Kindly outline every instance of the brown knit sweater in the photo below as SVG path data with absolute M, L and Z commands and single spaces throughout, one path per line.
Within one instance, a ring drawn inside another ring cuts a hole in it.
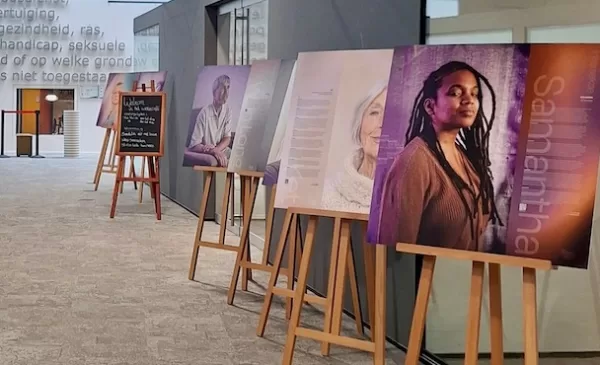
M 413 243 L 464 250 L 483 251 L 483 234 L 490 216 L 482 214 L 482 204 L 480 198 L 476 208 L 478 212 L 473 222 L 474 234 L 472 234 L 469 216 L 457 190 L 431 150 L 421 138 L 414 138 L 395 159 L 386 177 L 383 189 L 378 238 L 378 243 L 393 244 L 398 242 Z M 467 170 L 475 186 L 479 186 L 479 178 L 471 164 L 467 164 Z M 463 193 L 473 212 L 476 202 L 468 192 Z

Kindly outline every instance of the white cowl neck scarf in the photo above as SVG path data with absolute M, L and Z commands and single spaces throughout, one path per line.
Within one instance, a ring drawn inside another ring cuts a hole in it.
M 370 209 L 370 204 L 372 196 L 373 180 L 360 174 L 358 170 L 363 159 L 363 153 L 362 149 L 358 149 L 345 159 L 341 172 L 325 186 L 323 197 L 323 204 L 327 209 L 368 214 Z

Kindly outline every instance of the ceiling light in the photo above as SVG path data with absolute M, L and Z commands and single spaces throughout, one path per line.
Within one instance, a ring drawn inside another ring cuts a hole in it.
M 54 94 L 49 94 L 45 96 L 45 100 L 49 102 L 54 102 L 58 100 L 58 96 Z

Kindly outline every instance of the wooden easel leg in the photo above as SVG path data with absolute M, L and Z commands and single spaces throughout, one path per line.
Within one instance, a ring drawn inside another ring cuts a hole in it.
M 122 162 L 123 166 L 123 169 L 125 169 L 127 162 L 127 160 L 125 156 L 119 156 L 118 159 L 118 163 L 121 164 Z M 124 190 L 124 185 L 125 185 L 124 183 L 120 185 L 120 193 L 122 194 Z
M 105 135 L 101 149 L 94 177 L 94 190 L 97 191 L 99 184 L 106 157 L 108 147 L 110 140 L 111 133 L 111 129 L 106 129 Z
M 419 361 L 426 318 L 429 299 L 431 291 L 432 282 L 435 266 L 436 256 L 424 256 L 419 283 L 418 291 L 416 299 L 409 339 L 408 347 L 405 359 L 405 365 L 418 365 Z
M 485 267 L 485 263 L 483 262 L 474 261 L 472 264 L 471 287 L 470 292 L 465 346 L 465 365 L 477 365 L 478 360 L 479 348 L 480 322 L 481 318 L 481 310 L 483 295 L 483 286 Z
M 268 258 L 269 256 L 273 225 L 274 213 L 275 208 L 274 207 L 275 198 L 276 190 L 276 185 L 270 186 L 270 195 L 268 204 L 267 209 L 267 214 L 265 224 L 265 239 L 263 251 L 262 265 L 266 266 L 268 263 Z
M 159 157 L 150 157 L 149 159 L 154 161 L 153 166 L 153 173 L 155 181 L 151 183 L 151 187 L 154 191 L 154 197 L 155 207 L 157 220 L 161 220 L 162 214 L 161 202 L 160 183 L 160 174 Z
M 385 365 L 386 329 L 386 306 L 387 288 L 386 284 L 387 274 L 387 246 L 383 245 L 377 245 L 374 247 L 375 253 L 374 269 L 375 273 L 374 283 L 375 287 L 373 297 L 373 321 L 371 325 L 372 339 L 374 343 L 375 350 L 373 355 L 374 365 Z
M 119 163 L 117 168 L 117 172 L 114 185 L 112 203 L 110 213 L 110 218 L 114 218 L 116 211 L 116 207 L 119 193 L 120 187 L 122 184 L 122 180 L 124 173 L 125 164 L 123 159 L 119 159 Z
M 524 325 L 524 365 L 538 365 L 539 359 L 538 339 L 537 328 L 537 294 L 536 271 L 532 268 L 523 268 L 523 303 Z
M 256 185 L 257 190 L 258 188 L 258 179 L 254 178 L 248 178 L 248 185 L 246 189 L 250 192 L 250 190 L 254 189 L 254 185 Z M 248 242 L 248 246 L 249 248 L 246 253 L 246 257 L 245 259 L 249 262 L 253 261 L 252 260 L 251 253 L 252 253 L 250 244 L 251 232 L 249 229 L 248 239 L 247 237 Z M 248 290 L 247 285 L 248 285 L 248 281 L 252 281 L 253 279 L 253 274 L 251 269 L 250 268 L 246 268 L 246 275 L 247 279 L 245 283 L 246 287 L 244 290 L 246 291 Z M 250 219 L 249 224 L 250 226 L 252 223 L 252 215 L 250 215 Z M 247 196 L 251 195 L 249 194 L 249 192 Z
M 248 214 L 247 207 L 246 203 L 248 199 L 249 192 L 252 186 L 251 178 L 243 176 L 240 177 L 241 185 L 241 190 L 240 199 L 241 203 L 242 225 L 245 220 L 245 218 Z M 249 269 L 243 267 L 242 272 L 242 278 L 241 289 L 244 291 L 248 291 L 248 281 L 251 280 L 251 273 Z M 249 239 L 249 233 L 245 238 L 244 246 L 248 245 L 248 249 L 244 250 L 244 255 L 243 259 L 248 263 L 251 259 Z M 242 227 L 243 230 L 246 227 Z
M 293 301 L 297 305 L 293 305 L 292 316 L 289 322 L 286 343 L 284 349 L 282 365 L 291 365 L 293 358 L 297 336 L 296 331 L 299 325 L 301 311 L 303 307 L 304 300 L 307 284 L 308 272 L 316 230 L 318 218 L 317 216 L 310 216 L 302 256 L 298 273 L 298 280 Z M 344 228 L 342 227 L 342 240 L 344 233 Z M 342 259 L 341 262 L 343 263 L 346 261 Z M 335 298 L 334 303 L 335 306 Z
M 130 159 L 130 169 L 129 176 L 134 178 L 136 177 L 135 164 L 135 157 L 131 156 Z M 138 189 L 137 182 L 135 181 L 133 181 L 134 186 L 134 190 L 136 190 Z
M 296 269 L 299 265 L 297 262 L 298 253 L 302 250 L 298 250 L 299 242 L 297 233 L 299 228 L 297 226 L 299 223 L 297 220 L 292 228 L 293 231 L 288 235 L 287 253 L 288 253 L 287 257 L 288 261 L 287 266 L 287 272 L 288 274 L 286 283 L 289 290 L 293 290 L 294 288 Z M 286 297 L 286 319 L 288 320 L 291 318 L 293 302 L 293 298 Z
M 334 223 L 332 243 L 330 258 L 327 294 L 326 296 L 324 324 L 324 333 L 331 333 L 332 328 L 334 295 L 335 297 L 336 290 L 335 276 L 336 276 L 339 257 L 340 237 L 342 228 L 341 227 L 341 218 L 338 217 L 334 218 Z M 321 347 L 321 354 L 324 356 L 329 356 L 331 344 L 327 342 L 322 342 Z
M 219 244 L 224 245 L 225 243 L 226 231 L 228 210 L 229 206 L 230 199 L 233 189 L 232 183 L 234 176 L 232 173 L 226 173 L 225 187 L 224 192 L 222 199 L 221 215 L 219 225 L 220 225 L 219 238 Z
M 351 238 L 350 237 L 350 221 L 344 219 L 341 226 L 340 245 L 338 255 L 338 264 L 334 281 L 335 281 L 335 289 L 333 301 L 332 334 L 335 335 L 340 335 L 343 313 L 343 303 L 346 279 L 346 275 L 348 268 L 348 262 L 347 258 L 349 254 Z
M 366 239 L 366 224 L 363 224 L 363 232 L 365 233 L 365 237 L 363 243 L 363 249 L 365 272 L 365 280 L 367 296 L 367 302 L 370 331 L 370 337 L 373 342 L 374 338 L 373 328 L 374 324 L 375 304 L 375 265 L 376 245 L 368 244 Z
M 143 178 L 145 177 L 145 169 L 147 157 L 144 156 L 143 158 L 142 156 L 141 172 L 140 176 Z M 143 202 L 143 198 L 144 182 L 141 182 L 140 185 L 138 195 L 139 203 L 141 203 Z
M 258 184 L 252 184 L 247 181 L 244 185 L 247 187 L 251 184 L 251 189 L 248 196 L 244 200 L 245 206 L 243 207 L 244 215 L 243 213 L 242 232 L 241 237 L 233 272 L 228 292 L 227 304 L 232 305 L 234 300 L 237 286 L 241 270 L 245 270 L 241 265 L 242 261 L 246 261 L 247 255 L 247 251 L 250 250 L 250 243 L 248 238 L 250 230 L 250 223 L 258 186 Z
M 204 221 L 206 213 L 208 199 L 209 197 L 214 172 L 204 172 L 204 177 L 203 194 L 200 205 L 198 217 L 198 222 L 195 236 L 194 245 L 188 276 L 188 280 L 194 280 L 196 269 L 199 252 L 200 243 L 202 238 L 202 234 L 204 226 Z
M 348 275 L 350 288 L 354 314 L 355 318 L 355 322 L 358 334 L 362 336 L 364 335 L 364 330 L 361 310 L 360 306 L 360 302 L 357 279 L 355 267 L 354 263 L 354 259 L 353 248 L 351 242 L 349 244 L 348 254 L 346 258 L 347 260 Z
M 151 171 L 152 163 L 151 158 L 147 158 L 146 163 L 147 161 L 148 171 L 148 176 L 151 177 Z M 151 199 L 155 200 L 155 193 L 154 188 L 153 190 L 151 183 L 150 185 L 150 189 Z
M 112 133 L 111 134 L 111 140 L 109 157 L 108 166 L 112 172 L 114 169 L 117 162 L 116 159 L 115 149 L 116 151 L 116 132 Z
M 287 211 L 285 215 L 275 257 L 274 259 L 273 268 L 264 298 L 263 306 L 261 312 L 258 326 L 257 327 L 257 336 L 263 337 L 271 307 L 273 298 L 273 289 L 275 288 L 281 269 L 282 262 L 287 239 L 288 239 L 290 233 L 295 235 L 295 228 L 297 219 L 297 215 Z M 290 227 L 294 227 L 294 231 L 290 232 Z M 292 275 L 290 272 L 288 275 Z
M 495 264 L 489 263 L 489 296 L 490 318 L 490 330 L 491 352 L 491 365 L 503 365 L 504 356 L 503 355 L 503 321 L 501 295 L 501 268 L 499 264 Z

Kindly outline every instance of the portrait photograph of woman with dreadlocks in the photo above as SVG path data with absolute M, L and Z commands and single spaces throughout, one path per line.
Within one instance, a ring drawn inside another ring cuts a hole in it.
M 512 45 L 493 46 L 417 46 L 396 48 L 383 125 L 369 226 L 369 242 L 391 244 L 402 242 L 473 251 L 502 253 L 506 232 L 505 227 L 510 204 L 510 188 L 514 173 L 514 156 L 516 152 L 522 103 L 522 91 L 527 63 L 527 52 Z

